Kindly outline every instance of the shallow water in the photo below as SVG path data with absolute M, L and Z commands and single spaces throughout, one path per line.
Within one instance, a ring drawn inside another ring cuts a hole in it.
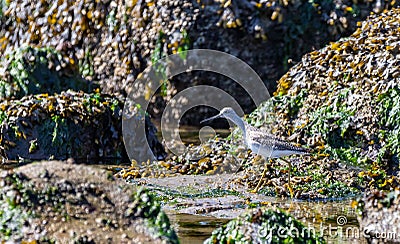
M 202 139 L 206 140 L 206 139 L 214 137 L 216 133 L 217 134 L 222 137 L 226 137 L 230 134 L 230 130 L 228 129 L 215 129 L 215 130 L 208 126 L 201 127 L 191 126 L 184 125 L 179 127 L 179 134 L 182 141 L 185 145 L 192 144 L 196 145 L 200 145 Z M 159 123 L 155 122 L 154 124 L 156 125 L 157 129 L 157 136 L 161 141 L 162 135 L 161 129 Z M 168 128 L 167 129 L 166 133 L 172 133 Z
M 184 214 L 174 213 L 171 212 L 167 214 L 177 233 L 182 244 L 183 243 L 189 243 L 193 244 L 202 243 L 208 238 L 214 229 L 228 222 L 230 219 L 221 219 L 212 217 L 197 215 Z

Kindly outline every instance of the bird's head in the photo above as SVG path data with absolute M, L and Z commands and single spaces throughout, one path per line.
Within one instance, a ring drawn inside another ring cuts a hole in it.
M 214 116 L 204 120 L 199 123 L 202 123 L 213 120 L 213 119 L 222 118 L 231 119 L 235 117 L 236 116 L 237 118 L 237 115 L 235 111 L 230 107 L 224 107 L 220 112 L 220 113 Z

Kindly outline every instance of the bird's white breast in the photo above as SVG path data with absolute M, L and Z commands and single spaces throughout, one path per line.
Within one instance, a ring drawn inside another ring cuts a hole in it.
M 271 147 L 262 145 L 260 143 L 253 141 L 249 141 L 248 145 L 249 147 L 252 151 L 254 153 L 261 155 L 266 158 L 271 158 L 273 151 Z
M 258 142 L 251 140 L 249 140 L 248 145 L 249 148 L 255 153 L 261 155 L 266 158 L 278 158 L 287 156 L 295 154 L 303 154 L 292 150 L 279 150 L 273 149 L 273 146 L 269 145 L 263 145 Z

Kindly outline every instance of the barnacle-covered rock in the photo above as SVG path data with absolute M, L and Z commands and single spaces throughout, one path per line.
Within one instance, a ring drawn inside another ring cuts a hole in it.
M 398 85 L 400 81 L 399 71 L 400 61 L 399 51 L 400 47 L 400 9 L 394 9 L 378 15 L 373 15 L 366 21 L 359 24 L 359 28 L 349 37 L 333 43 L 322 49 L 305 55 L 300 63 L 287 72 L 279 81 L 278 90 L 274 97 L 259 108 L 249 116 L 249 121 L 260 126 L 268 128 L 272 133 L 295 142 L 313 147 L 321 154 L 329 156 L 330 163 L 338 162 L 349 165 L 358 176 L 359 184 L 366 183 L 369 187 L 387 189 L 394 189 L 399 183 L 399 172 L 398 165 L 400 145 L 397 139 L 400 127 L 397 117 L 399 110 L 400 89 Z
M 324 239 L 316 235 L 315 231 L 309 230 L 300 222 L 290 215 L 276 208 L 270 209 L 255 209 L 241 215 L 218 229 L 214 230 L 210 238 L 205 241 L 205 243 L 248 243 L 325 243 Z
M 122 104 L 114 97 L 97 93 L 88 94 L 83 92 L 67 91 L 54 95 L 42 94 L 26 96 L 19 100 L 10 100 L 0 103 L 1 136 L 0 138 L 1 156 L 7 159 L 15 160 L 20 158 L 35 159 L 46 159 L 50 158 L 65 159 L 69 157 L 80 158 L 105 158 L 110 157 L 127 158 L 122 138 L 122 125 L 121 120 Z M 146 120 L 147 135 L 156 155 L 163 154 L 163 149 L 154 132 L 155 128 L 147 118 Z
M 0 177 L 0 240 L 12 242 L 60 242 L 99 243 L 105 240 L 118 243 L 124 242 L 143 243 L 178 243 L 177 235 L 170 225 L 168 217 L 161 211 L 161 207 L 147 191 L 142 189 L 134 189 L 123 182 L 115 179 L 105 171 L 82 165 L 77 165 L 72 162 L 45 161 L 47 162 L 34 163 L 19 168 L 14 171 L 2 171 Z
M 20 48 L 5 56 L 0 65 L 0 96 L 0 100 L 13 98 L 14 99 L 20 98 L 27 95 L 43 93 L 47 93 L 51 94 L 70 89 L 77 91 L 91 92 L 93 88 L 88 81 L 84 80 L 79 73 L 77 64 L 75 59 L 67 57 L 63 58 L 61 54 L 52 48 L 36 48 L 28 46 Z
M 389 193 L 387 193 L 380 191 L 374 191 L 368 194 L 362 199 L 358 200 L 356 204 L 359 214 L 358 218 L 363 236 L 369 240 L 369 243 L 394 242 L 399 242 L 400 238 L 398 234 L 400 231 L 400 192 L 397 190 Z
M 77 1 L 65 0 L 56 2 L 50 1 L 31 2 L 22 0 L 4 3 L 1 12 L 1 29 L 0 50 L 2 55 L 11 53 L 23 44 L 54 47 L 62 51 L 63 56 L 76 60 L 80 73 L 84 78 L 101 84 L 105 92 L 124 94 L 127 87 L 126 82 L 137 76 L 146 67 L 151 64 L 151 56 L 155 59 L 161 58 L 161 53 L 166 52 L 164 45 L 157 44 L 168 43 L 172 45 L 171 50 L 177 48 L 184 36 L 184 32 L 193 22 L 197 15 L 191 1 L 137 1 L 111 0 L 94 2 L 85 0 Z
M 191 48 L 205 48 L 225 51 L 242 59 L 252 67 L 266 83 L 270 90 L 275 90 L 275 82 L 289 67 L 288 59 L 296 60 L 303 54 L 315 48 L 319 48 L 327 42 L 349 34 L 354 30 L 357 21 L 363 19 L 372 11 L 380 12 L 398 5 L 398 1 L 314 1 L 295 0 L 291 1 L 238 0 L 202 1 L 189 0 L 134 1 L 116 0 L 96 1 L 82 0 L 78 1 L 64 0 L 55 2 L 48 0 L 36 2 L 21 0 L 17 1 L 5 1 L 0 10 L 0 54 L 7 55 L 24 44 L 51 47 L 55 47 L 62 52 L 65 58 L 76 61 L 81 75 L 86 79 L 100 84 L 104 92 L 126 95 L 138 74 L 158 59 Z M 201 72 L 197 72 L 164 82 L 161 93 L 166 100 L 173 95 L 191 85 L 202 84 L 211 84 L 222 88 L 232 94 L 249 113 L 253 107 L 251 99 L 244 95 L 239 85 L 219 75 Z M 190 113 L 182 121 L 197 121 L 201 113 Z M 151 101 L 157 107 L 151 111 L 155 115 L 165 103 L 161 103 L 159 98 Z

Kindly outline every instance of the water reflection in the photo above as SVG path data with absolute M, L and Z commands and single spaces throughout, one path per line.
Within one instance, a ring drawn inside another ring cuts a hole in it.
M 179 214 L 171 212 L 166 212 L 170 220 L 178 234 L 181 243 L 189 243 L 193 244 L 202 243 L 208 238 L 213 230 L 218 227 L 228 222 L 230 219 L 220 219 L 213 217 L 196 215 L 184 214 Z
M 201 127 L 197 127 L 184 125 L 179 127 L 179 132 L 172 132 L 167 130 L 165 133 L 179 133 L 180 137 L 182 141 L 185 145 L 193 144 L 196 145 L 200 145 L 202 141 L 206 138 L 211 138 L 215 136 L 215 134 L 216 134 L 223 138 L 229 135 L 231 130 L 227 129 L 219 129 L 209 130 L 205 129 L 210 127 L 209 126 Z M 156 125 L 158 132 L 157 131 L 157 136 L 158 138 L 162 138 L 161 130 L 160 127 L 159 123 L 155 122 L 154 124 Z

